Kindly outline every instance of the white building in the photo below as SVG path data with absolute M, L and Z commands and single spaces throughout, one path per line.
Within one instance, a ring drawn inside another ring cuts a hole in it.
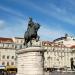
M 65 36 L 63 37 L 58 38 L 53 41 L 55 43 L 62 44 L 68 47 L 72 47 L 70 46 L 75 45 L 75 37 L 69 36 L 67 35 L 69 34 L 65 34 Z
M 55 68 L 53 67 L 64 68 L 65 67 L 70 68 L 70 64 L 71 64 L 70 60 L 73 56 L 74 62 L 75 60 L 75 43 L 74 45 L 75 42 L 73 37 L 66 36 L 65 37 L 64 36 L 62 40 L 61 38 L 57 40 L 54 40 L 54 42 L 44 41 L 40 41 L 36 42 L 35 40 L 32 40 L 33 43 L 32 46 L 40 46 L 45 49 L 47 50 L 44 54 L 45 58 L 44 62 L 45 66 L 45 68 Z M 16 61 L 17 59 L 16 50 L 25 48 L 24 44 L 23 46 L 24 40 L 24 38 L 14 37 L 16 38 L 0 38 L 0 64 L 7 66 L 8 65 L 16 65 L 17 62 Z M 67 37 L 67 39 L 65 38 Z
M 44 41 L 43 44 L 42 48 L 43 46 L 44 49 L 48 49 L 47 50 L 44 55 L 45 57 L 45 62 L 44 60 L 45 68 L 71 68 L 71 64 L 70 60 L 73 56 L 74 62 L 75 60 L 75 46 L 70 47 L 72 48 L 68 47 L 67 47 L 63 45 L 59 45 L 56 43 L 54 43 L 47 41 L 48 42 Z
M 16 50 L 21 49 L 26 47 L 23 45 L 24 41 L 24 38 L 17 37 L 13 37 L 15 38 L 12 38 L 15 44 L 16 48 L 15 47 Z
M 15 62 L 16 58 L 15 51 L 15 45 L 12 39 L 10 38 L 6 38 L 0 37 L 0 64 L 6 66 L 11 65 L 16 66 Z

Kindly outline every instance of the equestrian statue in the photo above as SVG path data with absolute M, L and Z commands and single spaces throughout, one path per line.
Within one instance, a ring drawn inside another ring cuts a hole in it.
M 24 44 L 27 48 L 28 46 L 28 42 L 30 42 L 30 46 L 32 46 L 32 40 L 35 39 L 37 43 L 38 40 L 39 42 L 39 38 L 40 38 L 38 34 L 37 34 L 39 27 L 40 29 L 40 24 L 36 23 L 35 24 L 30 16 L 29 18 L 28 26 L 27 30 L 24 35 Z

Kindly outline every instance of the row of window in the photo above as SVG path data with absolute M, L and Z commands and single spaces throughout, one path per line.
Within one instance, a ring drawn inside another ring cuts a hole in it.
M 13 63 L 12 61 L 10 65 L 9 63 L 8 61 L 6 65 L 8 66 L 11 65 L 14 65 L 14 61 Z M 5 65 L 5 62 L 2 62 L 2 65 Z
M 2 59 L 5 59 L 5 55 L 4 56 L 3 54 Z M 12 56 L 11 55 L 11 59 L 14 59 L 14 56 Z M 7 56 L 7 60 L 8 58 L 9 60 L 10 56 Z
M 0 47 L 7 48 L 5 47 L 10 47 L 14 48 L 16 46 L 14 44 L 10 44 L 0 43 Z
M 12 44 L 8 44 L 0 43 L 0 47 L 3 48 L 12 48 L 21 49 L 26 47 L 22 44 L 16 44 L 18 45 Z
M 60 57 L 63 56 L 71 56 L 72 55 L 73 57 L 74 53 L 64 52 L 48 52 L 47 55 L 49 55 L 60 56 Z
M 16 40 L 16 43 L 23 43 L 25 41 L 23 40 Z
M 18 49 L 22 49 L 26 47 L 23 45 L 16 45 L 15 48 Z

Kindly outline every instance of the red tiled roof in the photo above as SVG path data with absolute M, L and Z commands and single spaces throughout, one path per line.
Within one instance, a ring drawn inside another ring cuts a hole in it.
M 13 42 L 12 38 L 6 38 L 0 37 L 0 43 L 9 43 Z
M 62 44 L 60 45 L 57 43 L 52 42 L 48 41 L 42 41 L 42 45 L 44 46 L 48 46 L 57 47 L 61 48 L 59 47 L 64 48 L 68 48 L 66 46 Z
M 75 48 L 75 45 L 73 45 L 69 48 Z
M 51 46 L 52 44 L 52 42 L 48 41 L 42 41 L 42 45 L 45 46 L 46 45 Z

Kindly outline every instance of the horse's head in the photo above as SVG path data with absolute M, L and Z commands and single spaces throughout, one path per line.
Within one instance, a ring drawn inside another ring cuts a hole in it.
M 37 32 L 40 27 L 40 24 L 36 23 L 35 23 L 34 27 Z

